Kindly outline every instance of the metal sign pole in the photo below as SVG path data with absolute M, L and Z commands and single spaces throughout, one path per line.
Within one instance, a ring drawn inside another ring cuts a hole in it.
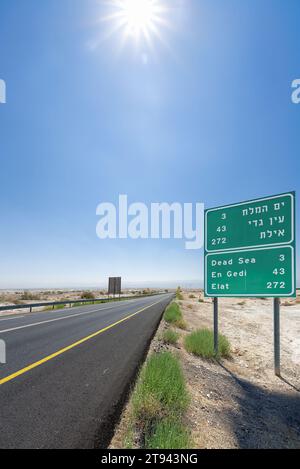
M 276 376 L 280 376 L 280 298 L 275 297 L 277 298 L 274 298 L 274 360 L 275 374 Z
M 214 310 L 214 348 L 215 356 L 216 354 L 217 356 L 219 347 L 218 346 L 218 298 L 216 297 L 213 298 Z

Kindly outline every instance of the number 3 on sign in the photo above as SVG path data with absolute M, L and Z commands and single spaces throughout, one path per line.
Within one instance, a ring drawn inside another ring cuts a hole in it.
M 280 269 L 275 268 L 273 271 L 273 274 L 276 275 L 285 275 L 285 270 L 284 268 L 280 268 Z

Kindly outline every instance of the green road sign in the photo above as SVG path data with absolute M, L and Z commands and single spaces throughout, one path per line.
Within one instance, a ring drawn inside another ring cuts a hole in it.
M 295 265 L 295 192 L 288 193 L 208 210 L 205 213 L 205 295 L 214 297 L 225 296 L 253 296 L 280 297 L 295 296 L 296 292 Z
M 205 264 L 205 289 L 207 296 L 276 296 L 280 297 L 293 296 L 295 292 L 294 277 L 294 250 L 293 246 L 281 247 L 271 248 L 264 248 L 252 250 L 232 251 L 220 253 L 210 253 L 206 255 Z
M 294 193 L 290 193 L 272 197 L 259 199 L 243 203 L 207 210 L 205 215 L 206 239 L 205 249 L 209 252 L 216 251 L 221 251 L 233 249 L 247 249 L 253 247 L 266 247 L 268 246 L 290 244 L 294 241 Z

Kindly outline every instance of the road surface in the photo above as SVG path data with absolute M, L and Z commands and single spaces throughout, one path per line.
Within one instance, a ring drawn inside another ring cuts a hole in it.
M 7 352 L 6 365 L 0 365 L 0 448 L 85 448 L 106 447 L 112 435 L 113 426 L 120 412 L 125 396 L 140 365 L 150 340 L 157 326 L 163 311 L 173 296 L 169 294 L 144 298 L 54 311 L 0 318 L 0 340 L 5 340 Z

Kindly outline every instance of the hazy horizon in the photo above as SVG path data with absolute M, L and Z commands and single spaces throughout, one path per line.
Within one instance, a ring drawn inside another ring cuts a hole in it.
M 203 282 L 198 282 L 197 280 L 183 281 L 185 280 L 171 281 L 159 281 L 134 282 L 122 282 L 122 289 L 129 289 L 156 288 L 171 288 L 175 289 L 179 286 L 183 288 L 195 288 L 203 289 Z M 32 286 L 9 286 L 5 288 L 0 287 L 0 291 L 12 291 L 35 290 L 81 290 L 85 289 L 96 290 L 107 290 L 107 283 L 101 282 L 97 285 L 97 284 L 64 285 Z

